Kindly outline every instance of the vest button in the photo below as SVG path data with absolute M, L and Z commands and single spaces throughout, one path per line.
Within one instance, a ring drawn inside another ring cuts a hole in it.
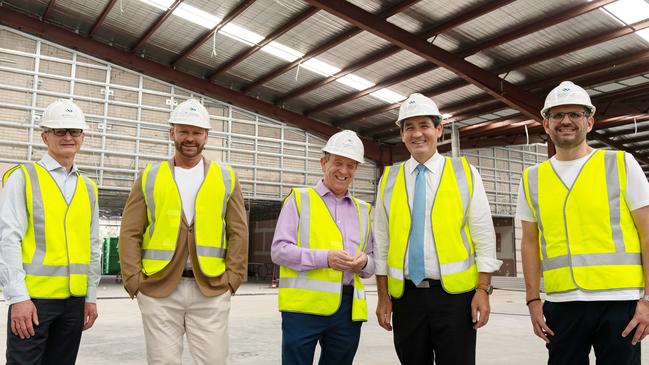
M 189 233 L 193 232 L 193 227 L 190 227 L 188 230 L 188 232 L 191 232 Z

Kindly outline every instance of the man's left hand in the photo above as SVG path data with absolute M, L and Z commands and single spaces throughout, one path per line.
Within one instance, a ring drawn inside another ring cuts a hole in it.
M 489 297 L 486 291 L 477 288 L 471 303 L 471 310 L 472 320 L 474 324 L 473 328 L 476 330 L 483 326 L 487 324 L 489 318 L 490 310 Z
M 622 333 L 622 337 L 628 336 L 633 330 L 635 327 L 635 333 L 632 339 L 632 345 L 635 345 L 644 339 L 649 333 L 649 302 L 642 299 L 637 301 L 636 309 L 634 315 L 631 320 Z
M 84 322 L 83 329 L 84 331 L 91 328 L 93 325 L 98 316 L 97 308 L 96 303 L 85 303 L 84 308 Z
M 368 261 L 368 257 L 365 253 L 361 251 L 354 256 L 351 270 L 355 273 L 360 273 L 366 265 Z

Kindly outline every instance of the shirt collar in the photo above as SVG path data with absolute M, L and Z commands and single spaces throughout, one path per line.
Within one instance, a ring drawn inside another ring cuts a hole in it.
M 324 184 L 323 180 L 320 180 L 316 185 L 314 189 L 315 189 L 318 194 L 322 197 L 324 197 L 329 194 L 331 197 L 338 198 L 335 194 L 333 194 L 328 187 Z M 349 191 L 350 190 L 348 190 L 343 198 L 346 198 L 351 199 L 351 195 Z
M 433 156 L 431 156 L 427 161 L 423 162 L 429 172 L 436 173 L 435 165 L 444 157 L 436 151 Z M 418 164 L 420 163 L 411 156 L 405 163 L 405 170 L 411 174 L 416 174 Z
M 61 170 L 62 168 L 65 172 L 65 168 L 48 153 L 44 155 L 40 161 L 40 165 L 47 169 L 49 171 L 53 171 L 60 168 Z M 70 173 L 70 174 L 78 172 L 78 168 L 76 164 L 73 163 Z

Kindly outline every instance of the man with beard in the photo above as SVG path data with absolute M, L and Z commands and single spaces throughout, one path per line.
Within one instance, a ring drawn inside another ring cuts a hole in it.
M 593 346 L 598 364 L 640 364 L 640 342 L 649 332 L 649 287 L 647 283 L 649 263 L 649 184 L 638 162 L 629 154 L 621 151 L 592 149 L 586 142 L 586 134 L 593 129 L 595 108 L 585 90 L 567 80 L 548 93 L 542 112 L 544 129 L 556 147 L 556 155 L 544 162 L 526 169 L 520 183 L 516 217 L 522 222 L 523 235 L 521 245 L 528 306 L 534 333 L 546 342 L 549 353 L 549 364 L 588 364 L 590 351 Z M 545 304 L 540 297 L 540 281 L 541 271 L 544 278 Z
M 195 364 L 226 364 L 228 356 L 228 320 L 231 296 L 239 287 L 247 267 L 248 231 L 243 198 L 239 182 L 230 166 L 205 159 L 202 154 L 211 127 L 208 112 L 197 100 L 191 99 L 182 103 L 171 113 L 169 134 L 175 145 L 175 154 L 171 159 L 147 166 L 135 182 L 124 209 L 119 242 L 119 254 L 124 285 L 131 298 L 136 296 L 142 315 L 148 364 L 181 364 L 184 333 Z

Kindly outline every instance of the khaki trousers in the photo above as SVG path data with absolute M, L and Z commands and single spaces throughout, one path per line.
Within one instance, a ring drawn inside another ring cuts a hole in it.
M 167 298 L 153 298 L 138 292 L 137 299 L 142 316 L 144 330 L 148 365 L 177 365 L 181 364 L 183 348 L 183 335 L 186 334 L 190 352 L 195 365 L 225 365 L 228 360 L 228 320 L 231 295 L 230 291 L 216 297 L 206 297 L 200 291 L 193 278 L 181 278 L 177 288 Z

